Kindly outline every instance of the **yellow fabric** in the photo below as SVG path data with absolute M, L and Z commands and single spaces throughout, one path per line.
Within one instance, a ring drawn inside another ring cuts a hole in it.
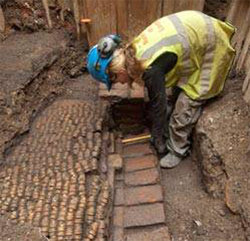
M 166 87 L 179 86 L 190 98 L 198 100 L 211 98 L 219 94 L 223 89 L 226 78 L 231 67 L 235 52 L 230 44 L 230 40 L 235 30 L 233 26 L 228 23 L 215 19 L 197 11 L 185 11 L 167 16 L 157 20 L 148 27 L 134 39 L 132 43 L 136 51 L 136 57 L 141 60 L 145 69 L 149 67 L 160 55 L 167 51 L 177 54 L 178 60 L 176 65 L 166 76 Z

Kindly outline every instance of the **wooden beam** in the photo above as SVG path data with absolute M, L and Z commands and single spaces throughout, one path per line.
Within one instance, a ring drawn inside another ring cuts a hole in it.
M 246 58 L 248 53 L 249 53 L 250 41 L 250 5 L 249 3 L 248 11 L 246 16 L 245 21 L 242 27 L 240 34 L 239 43 L 240 41 L 241 46 L 241 48 L 243 44 L 243 48 L 238 50 L 239 52 L 238 59 L 236 59 L 237 63 L 236 70 L 239 71 L 243 68 L 244 62 Z
M 5 19 L 3 11 L 0 5 L 0 32 L 4 32 L 5 30 Z
M 244 81 L 243 87 L 244 99 L 246 102 L 250 104 L 250 70 L 249 70 L 247 75 Z

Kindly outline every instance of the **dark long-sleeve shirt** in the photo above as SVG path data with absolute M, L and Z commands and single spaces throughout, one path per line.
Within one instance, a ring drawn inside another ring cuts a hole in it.
M 144 73 L 143 76 L 144 81 L 147 88 L 153 115 L 152 135 L 154 138 L 163 136 L 164 128 L 164 124 L 166 120 L 167 107 L 166 103 L 165 80 L 165 75 L 174 68 L 177 62 L 177 55 L 170 52 L 166 52 L 156 59 Z

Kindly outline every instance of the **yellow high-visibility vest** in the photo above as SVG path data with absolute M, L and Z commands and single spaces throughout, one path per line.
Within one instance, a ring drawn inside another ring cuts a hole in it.
M 131 42 L 136 51 L 136 58 L 142 61 L 143 67 L 146 69 L 162 54 L 166 52 L 173 52 L 179 57 L 176 65 L 170 72 L 166 74 L 166 87 L 179 86 L 190 98 L 198 100 L 208 99 L 217 95 L 222 91 L 227 76 L 232 64 L 235 55 L 235 51 L 231 45 L 230 40 L 235 30 L 231 24 L 216 19 L 197 11 L 185 11 L 170 15 L 157 20 L 148 27 Z

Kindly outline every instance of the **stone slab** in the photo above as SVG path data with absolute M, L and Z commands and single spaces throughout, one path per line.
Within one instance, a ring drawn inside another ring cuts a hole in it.
M 167 227 L 161 227 L 154 230 L 150 230 L 146 231 L 145 230 L 141 230 L 135 233 L 129 234 L 126 237 L 126 241 L 171 241 L 171 238 Z
M 165 223 L 165 217 L 163 204 L 159 203 L 155 203 L 157 204 L 149 204 L 145 205 L 133 206 L 125 207 L 124 212 L 124 227 L 126 228 L 139 227 L 151 225 L 161 224 Z
M 156 168 L 151 168 L 153 169 L 150 169 L 139 171 L 128 173 L 125 174 L 125 184 L 129 186 L 133 186 L 148 185 L 152 185 L 158 183 L 160 178 L 159 175 L 159 174 Z
M 163 200 L 163 198 L 162 189 L 160 185 L 154 185 L 150 186 L 142 186 L 138 187 L 128 188 L 125 190 L 125 195 L 122 196 L 125 197 L 125 205 L 136 205 L 148 203 L 162 202 Z
M 156 166 L 156 161 L 157 161 L 154 155 L 148 155 L 144 156 L 131 158 L 128 158 L 124 160 L 125 166 L 125 171 L 127 172 L 131 172 L 146 169 L 152 168 Z

